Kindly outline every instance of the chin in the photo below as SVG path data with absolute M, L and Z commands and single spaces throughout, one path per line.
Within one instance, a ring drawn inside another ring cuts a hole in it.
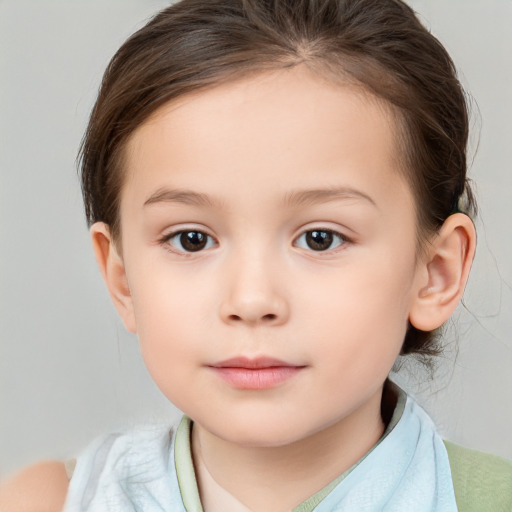
M 211 433 L 227 442 L 248 448 L 272 448 L 284 446 L 292 444 L 305 438 L 314 433 L 316 429 L 310 429 L 298 418 L 290 420 L 290 416 L 279 418 L 275 416 L 265 417 L 266 418 L 254 416 L 247 418 L 226 417 L 223 422 L 202 423 L 203 427 L 207 429 Z
M 247 429 L 244 431 L 237 431 L 225 432 L 223 436 L 224 440 L 231 443 L 248 448 L 275 448 L 289 445 L 301 440 L 302 438 L 308 436 L 303 436 L 294 429 L 280 429 L 274 426 L 274 428 L 268 429 Z

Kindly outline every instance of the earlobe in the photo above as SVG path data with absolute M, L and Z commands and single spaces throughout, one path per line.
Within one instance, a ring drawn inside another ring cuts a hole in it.
M 457 213 L 450 216 L 445 222 L 433 240 L 428 250 L 427 255 L 421 263 L 417 273 L 418 280 L 409 317 L 410 323 L 419 330 L 426 331 L 431 331 L 443 325 L 455 310 L 461 299 L 468 279 L 475 251 L 476 239 L 476 233 L 472 220 L 466 215 Z
M 98 265 L 108 289 L 113 302 L 122 319 L 125 326 L 128 331 L 135 333 L 136 329 L 132 298 L 129 287 L 123 260 L 116 247 L 112 239 L 108 225 L 102 222 L 97 222 L 92 225 L 90 231 L 93 247 Z

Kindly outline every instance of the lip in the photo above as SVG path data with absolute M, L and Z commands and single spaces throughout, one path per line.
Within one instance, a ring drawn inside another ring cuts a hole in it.
M 215 374 L 226 382 L 232 387 L 243 390 L 261 390 L 274 388 L 282 384 L 292 378 L 305 368 L 305 365 L 300 365 L 269 357 L 264 356 L 255 358 L 241 357 L 236 357 L 212 364 L 208 366 Z

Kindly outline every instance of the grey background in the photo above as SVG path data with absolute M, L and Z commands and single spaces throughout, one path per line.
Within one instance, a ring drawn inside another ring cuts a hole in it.
M 94 261 L 85 225 L 74 159 L 105 65 L 123 40 L 167 2 L 155 0 L 122 0 L 40 1 L 0 0 L 0 478 L 37 459 L 72 457 L 98 433 L 133 423 L 176 419 L 179 413 L 160 393 L 150 379 L 139 356 L 136 338 L 126 333 L 110 303 Z M 477 101 L 482 122 L 475 115 L 471 151 L 475 158 L 470 173 L 475 180 L 480 207 L 478 253 L 464 303 L 447 329 L 447 352 L 441 358 L 433 382 L 425 371 L 413 366 L 397 378 L 417 395 L 446 437 L 465 445 L 512 458 L 512 227 L 512 30 L 512 0 L 415 0 L 410 2 L 450 51 L 461 72 L 462 80 Z

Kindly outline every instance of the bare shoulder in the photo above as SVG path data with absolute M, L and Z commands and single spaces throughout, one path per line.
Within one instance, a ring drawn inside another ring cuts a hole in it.
M 61 512 L 63 508 L 69 483 L 64 463 L 56 461 L 46 461 L 29 467 L 4 482 L 0 486 L 0 512 Z

